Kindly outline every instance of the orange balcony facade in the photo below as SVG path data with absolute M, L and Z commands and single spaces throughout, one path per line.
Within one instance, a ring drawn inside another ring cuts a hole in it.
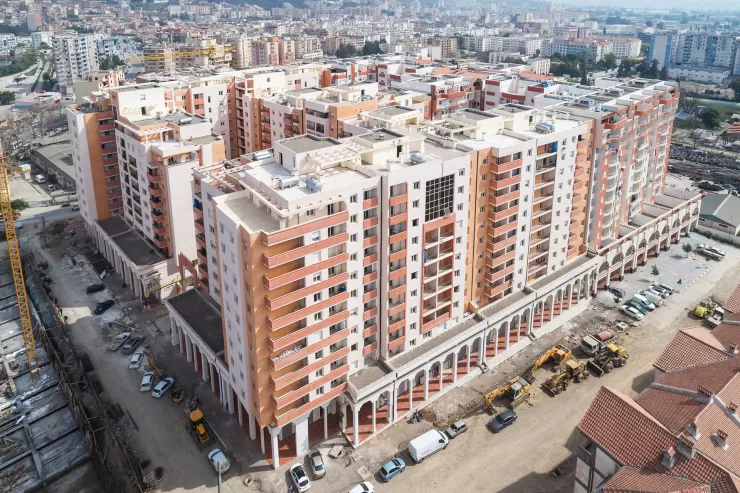
M 486 281 L 490 282 L 494 282 L 506 276 L 506 275 L 514 273 L 514 264 L 508 267 L 496 272 L 492 273 L 486 273 L 485 277 Z
M 162 195 L 162 189 L 150 187 L 149 185 L 148 190 L 150 196 L 159 197 L 163 196 Z
M 513 221 L 509 223 L 501 226 L 491 228 L 493 236 L 497 236 L 517 229 L 518 223 L 517 221 Z
M 498 196 L 494 196 L 490 198 L 491 202 L 496 206 L 501 205 L 508 202 L 512 200 L 518 199 L 520 195 L 520 191 L 519 190 Z
M 363 201 L 363 209 L 370 209 L 378 206 L 378 197 L 374 197 Z
M 440 316 L 425 323 L 423 323 L 420 330 L 422 334 L 445 322 L 451 318 L 450 312 L 448 312 Z
M 349 260 L 349 254 L 342 253 L 320 262 L 303 267 L 284 274 L 271 277 L 266 274 L 264 278 L 264 284 L 267 289 L 272 290 L 302 278 L 313 274 L 325 269 L 336 266 Z
M 390 217 L 389 222 L 390 225 L 393 225 L 404 222 L 408 220 L 408 214 L 404 212 L 404 213 L 399 214 Z
M 363 356 L 365 356 L 372 353 L 376 351 L 378 347 L 378 343 L 376 342 L 371 343 L 373 344 L 368 345 L 363 348 Z
M 346 390 L 347 384 L 343 383 L 319 397 L 301 406 L 279 414 L 275 413 L 274 417 L 277 426 L 282 426 L 292 421 L 296 418 L 311 411 L 328 402 L 340 395 Z
M 389 280 L 393 280 L 401 277 L 405 278 L 407 271 L 406 267 L 405 267 L 398 269 L 389 273 Z
M 269 363 L 272 370 L 280 370 L 285 368 L 290 365 L 323 348 L 331 345 L 346 338 L 349 334 L 349 329 L 344 329 L 322 340 L 280 358 L 272 357 L 269 358 Z
M 349 311 L 345 310 L 326 319 L 295 331 L 282 337 L 276 338 L 268 337 L 268 346 L 271 351 L 280 351 L 291 347 L 297 342 L 310 335 L 331 326 L 347 320 L 349 315 Z
M 487 296 L 492 297 L 502 293 L 513 286 L 513 281 L 508 281 L 494 287 L 486 287 L 484 290 L 484 294 Z
M 519 205 L 497 212 L 493 212 L 489 213 L 489 219 L 493 221 L 497 221 L 510 216 L 519 212 Z
M 363 330 L 363 339 L 377 334 L 378 329 L 377 325 L 373 325 Z
M 390 206 L 394 206 L 402 204 L 407 202 L 408 200 L 408 195 L 405 193 L 400 195 L 390 198 L 389 203 Z
M 345 272 L 319 282 L 292 292 L 275 298 L 265 297 L 265 302 L 267 310 L 274 310 L 288 304 L 312 295 L 320 291 L 336 285 L 345 282 L 349 279 L 349 274 Z
M 273 402 L 276 408 L 281 408 L 301 398 L 307 394 L 328 383 L 335 379 L 347 374 L 349 369 L 349 365 L 344 364 L 320 378 L 293 391 L 287 393 L 278 397 L 273 394 Z
M 309 254 L 334 246 L 347 242 L 350 234 L 342 233 L 326 239 L 313 243 L 295 248 L 282 253 L 270 256 L 263 254 L 263 263 L 269 268 L 273 267 L 304 257 Z
M 270 246 L 322 229 L 345 223 L 349 220 L 349 212 L 343 212 L 304 223 L 272 233 L 263 235 L 263 242 L 266 246 Z
M 519 184 L 521 181 L 521 175 L 516 175 L 518 176 L 514 176 L 501 180 L 495 180 L 491 182 L 491 186 L 490 188 L 495 190 L 502 189 L 508 187 L 512 185 Z
M 334 352 L 323 358 L 292 372 L 278 377 L 272 376 L 270 378 L 273 389 L 278 390 L 282 389 L 291 384 L 299 380 L 321 368 L 349 355 L 350 351 L 350 347 L 345 347 Z
M 276 330 L 285 326 L 299 321 L 314 312 L 325 309 L 349 299 L 349 293 L 345 291 L 314 304 L 301 308 L 286 315 L 275 318 L 267 317 L 267 325 L 270 330 Z
M 491 171 L 495 173 L 499 173 L 512 170 L 521 168 L 522 164 L 522 159 L 513 160 L 506 163 L 498 164 L 493 164 L 491 167 Z
M 401 346 L 405 343 L 406 339 L 405 335 L 403 335 L 391 341 L 388 344 L 388 346 L 389 350 L 393 350 Z

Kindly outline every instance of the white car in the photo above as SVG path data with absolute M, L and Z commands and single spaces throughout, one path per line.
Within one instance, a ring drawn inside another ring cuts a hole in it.
M 622 305 L 621 310 L 622 312 L 631 317 L 637 320 L 642 320 L 644 316 L 636 309 L 630 306 L 626 305 Z
M 142 378 L 140 385 L 140 391 L 143 392 L 149 391 L 152 389 L 154 378 L 154 372 L 145 372 Z
M 130 360 L 128 368 L 131 369 L 137 369 L 140 367 L 144 357 L 144 355 L 142 351 L 136 351 L 132 356 Z
M 354 487 L 348 492 L 350 493 L 374 493 L 374 486 L 369 482 L 362 482 Z
M 303 493 L 309 490 L 311 486 L 311 484 L 307 474 L 304 468 L 301 464 L 296 464 L 290 467 L 289 472 L 293 482 L 295 485 L 299 493 Z
M 211 463 L 218 474 L 225 474 L 230 468 L 230 463 L 226 456 L 219 448 L 213 450 L 208 454 L 208 458 Z
M 707 245 L 708 244 L 700 244 L 697 249 L 702 249 L 706 251 L 711 252 L 724 257 L 726 254 L 726 252 L 715 247 Z
M 167 392 L 174 384 L 176 380 L 172 377 L 167 377 L 160 381 L 157 385 L 152 392 L 152 396 L 155 398 L 160 398 L 167 393 Z

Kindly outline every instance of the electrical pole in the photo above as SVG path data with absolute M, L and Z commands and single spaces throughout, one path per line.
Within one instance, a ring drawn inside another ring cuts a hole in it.
M 218 473 L 218 493 L 222 493 L 221 492 L 222 474 L 220 469 L 221 465 L 222 464 L 218 463 L 219 472 Z

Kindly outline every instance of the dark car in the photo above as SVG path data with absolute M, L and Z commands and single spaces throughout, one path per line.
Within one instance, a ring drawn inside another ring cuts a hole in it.
M 623 289 L 615 287 L 612 287 L 608 289 L 610 289 L 611 293 L 620 298 L 622 298 L 626 297 L 626 293 Z
M 132 335 L 128 340 L 123 346 L 122 351 L 125 354 L 130 354 L 142 343 L 144 339 L 144 335 Z
M 98 315 L 103 313 L 113 306 L 115 304 L 114 300 L 109 299 L 98 303 L 95 308 L 93 312 L 94 314 Z
M 96 293 L 102 291 L 106 288 L 106 285 L 101 283 L 97 283 L 99 284 L 92 284 L 88 286 L 87 285 L 86 292 L 87 294 L 91 294 Z
M 517 419 L 517 415 L 514 411 L 510 410 L 506 410 L 495 417 L 489 422 L 487 426 L 493 433 L 497 433 L 513 423 Z

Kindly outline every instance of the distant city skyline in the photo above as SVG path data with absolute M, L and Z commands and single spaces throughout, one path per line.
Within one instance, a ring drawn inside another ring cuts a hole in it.
M 657 0 L 645 2 L 638 0 L 627 0 L 616 6 L 613 3 L 602 0 L 566 0 L 561 2 L 569 7 L 579 6 L 588 8 L 614 6 L 615 9 L 623 8 L 634 9 L 639 13 L 640 10 L 651 10 L 649 11 L 663 10 L 667 13 L 673 9 L 684 9 L 697 12 L 715 10 L 730 10 L 736 12 L 740 16 L 740 11 L 737 2 L 722 0 L 710 0 L 699 3 L 682 0 L 677 1 L 665 0 Z

